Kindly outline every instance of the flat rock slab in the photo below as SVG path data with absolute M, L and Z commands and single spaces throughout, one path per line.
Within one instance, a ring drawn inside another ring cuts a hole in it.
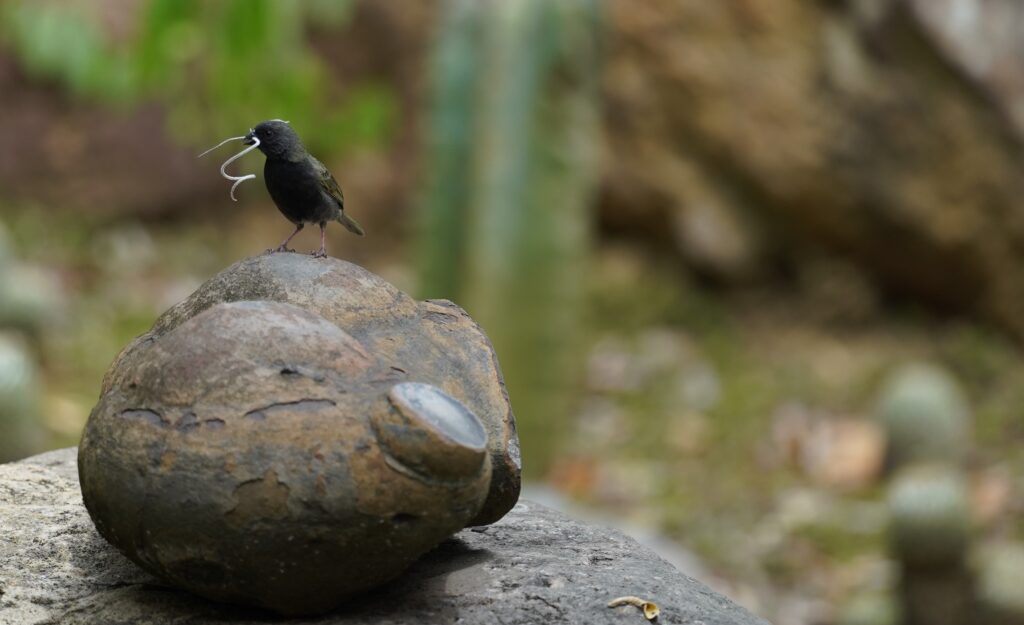
M 499 523 L 474 530 L 464 530 L 428 554 L 398 580 L 337 612 L 319 617 L 282 621 L 293 625 L 501 623 L 505 625 L 575 623 L 646 624 L 638 609 L 629 606 L 610 609 L 604 604 L 617 596 L 636 595 L 660 604 L 659 623 L 717 625 L 767 624 L 742 608 L 681 573 L 630 538 L 612 530 L 585 525 L 537 504 L 522 501 Z M 130 562 L 99 536 L 80 501 L 75 448 L 52 452 L 0 467 L 0 625 L 82 625 L 261 624 L 279 622 L 272 614 L 215 604 L 165 586 Z

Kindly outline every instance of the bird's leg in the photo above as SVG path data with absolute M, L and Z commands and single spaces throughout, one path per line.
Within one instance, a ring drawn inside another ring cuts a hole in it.
M 296 226 L 293 232 L 276 248 L 268 250 L 269 253 L 282 252 L 293 252 L 294 250 L 287 248 L 287 245 L 294 236 L 304 228 L 304 224 L 299 222 Z
M 321 245 L 319 250 L 312 252 L 312 256 L 318 258 L 323 258 L 327 256 L 325 245 L 325 229 L 326 225 L 323 221 L 319 224 L 321 236 Z

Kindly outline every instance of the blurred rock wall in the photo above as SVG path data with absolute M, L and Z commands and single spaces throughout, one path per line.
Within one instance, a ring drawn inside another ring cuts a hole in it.
M 1021 152 L 1022 66 L 1014 63 L 1024 45 L 1024 5 L 1010 0 L 821 1 L 791 0 L 652 0 L 642 3 L 614 0 L 612 19 L 615 29 L 607 75 L 608 133 L 605 210 L 609 225 L 672 233 L 672 245 L 699 267 L 724 280 L 752 279 L 781 264 L 797 262 L 806 249 L 836 253 L 853 261 L 886 288 L 945 309 L 976 312 L 1024 337 L 1024 277 L 1021 273 L 1024 236 L 1024 171 Z

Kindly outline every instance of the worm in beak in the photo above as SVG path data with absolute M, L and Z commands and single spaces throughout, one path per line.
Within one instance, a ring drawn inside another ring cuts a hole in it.
M 237 202 L 234 192 L 238 185 L 247 180 L 255 179 L 255 174 L 250 174 L 242 176 L 234 176 L 227 173 L 226 166 L 258 147 L 260 143 L 258 139 L 251 130 L 247 135 L 237 137 L 233 137 L 226 139 L 217 145 L 201 153 L 197 158 L 201 157 L 231 141 L 240 140 L 249 147 L 236 154 L 227 160 L 221 165 L 220 170 L 221 175 L 226 179 L 234 182 L 230 190 L 230 196 L 232 200 Z

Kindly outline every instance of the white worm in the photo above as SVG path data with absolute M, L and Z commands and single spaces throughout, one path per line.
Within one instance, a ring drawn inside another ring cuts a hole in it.
M 226 179 L 235 181 L 230 190 L 230 196 L 232 200 L 238 202 L 233 193 L 238 185 L 247 180 L 256 178 L 256 174 L 250 174 L 242 176 L 232 176 L 225 171 L 226 166 L 258 147 L 260 143 L 259 139 L 253 135 L 254 144 L 248 147 L 230 158 L 223 163 L 220 169 L 222 176 Z
M 197 158 L 201 158 L 210 152 L 222 146 L 230 141 L 236 140 L 240 140 L 245 138 L 245 136 L 239 136 L 237 137 L 233 137 L 226 139 L 220 143 L 215 146 L 210 148 L 197 156 Z
M 230 190 L 230 196 L 232 200 L 237 202 L 234 192 L 238 185 L 247 180 L 255 179 L 256 175 L 252 174 L 241 176 L 232 176 L 226 172 L 226 166 L 235 161 L 259 146 L 260 142 L 257 137 L 252 136 L 253 144 L 227 160 L 221 165 L 220 170 L 221 175 L 226 179 L 234 182 Z M 226 139 L 217 145 L 201 153 L 197 158 L 201 158 L 210 152 L 222 146 L 230 141 L 246 139 L 246 136 L 240 136 Z

